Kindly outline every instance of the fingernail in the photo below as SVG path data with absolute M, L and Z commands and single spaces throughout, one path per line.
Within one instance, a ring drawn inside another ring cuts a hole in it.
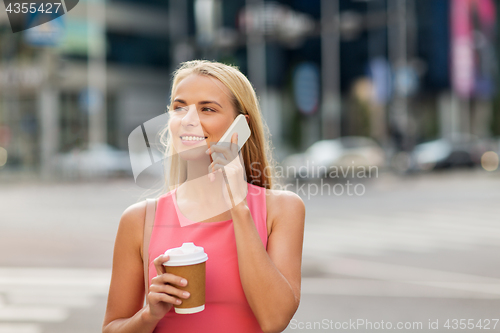
M 209 154 L 210 149 L 207 149 L 205 153 L 208 154 Z
M 180 304 L 183 302 L 180 300 L 176 300 L 176 304 Z
M 187 292 L 183 292 L 183 296 L 188 297 L 190 296 L 190 293 L 186 291 Z
M 186 285 L 187 284 L 187 280 L 186 279 L 182 279 L 181 282 L 182 285 Z

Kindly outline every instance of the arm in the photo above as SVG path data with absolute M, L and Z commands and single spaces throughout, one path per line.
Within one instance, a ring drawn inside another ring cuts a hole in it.
M 112 274 L 106 311 L 103 326 L 102 333 L 152 333 L 157 324 L 170 309 L 174 303 L 181 302 L 180 297 L 189 298 L 185 296 L 181 296 L 182 290 L 175 288 L 174 285 L 183 285 L 180 277 L 170 274 L 166 274 L 162 264 L 169 260 L 168 256 L 160 256 L 153 261 L 158 275 L 152 279 L 152 284 L 149 288 L 148 298 L 148 304 L 143 307 L 144 293 L 144 277 L 142 255 L 142 245 L 146 203 L 142 202 L 129 207 L 123 214 L 119 226 L 115 243 Z
M 267 253 L 262 243 L 245 200 L 231 210 L 233 221 L 237 246 L 239 270 L 242 285 L 248 302 L 264 332 L 280 332 L 284 330 L 295 313 L 299 305 L 300 298 L 301 263 L 305 213 L 304 203 L 298 196 L 291 192 L 279 191 L 280 195 L 272 195 L 269 205 L 273 210 L 272 231 L 268 239 Z
M 108 302 L 102 328 L 103 333 L 151 333 L 159 322 L 171 308 L 175 304 L 181 304 L 183 299 L 189 298 L 189 295 L 184 295 L 182 290 L 176 287 L 187 285 L 182 277 L 166 273 L 163 264 L 169 260 L 168 256 L 161 255 L 153 261 L 157 276 L 152 278 L 147 297 L 147 304 L 143 308 L 144 294 L 144 267 L 142 259 L 142 245 L 144 234 L 144 222 L 146 210 L 146 202 L 144 201 L 128 207 L 122 216 L 116 237 L 113 259 L 113 270 L 111 276 L 111 283 L 109 289 Z
M 103 326 L 103 333 L 120 332 L 138 332 L 151 333 L 155 328 L 157 323 L 148 314 L 146 307 L 143 308 L 144 290 L 143 266 L 142 261 L 141 250 L 145 213 L 145 201 L 131 206 L 124 212 L 121 218 L 116 238 L 114 250 L 112 274 L 108 297 L 108 301 Z

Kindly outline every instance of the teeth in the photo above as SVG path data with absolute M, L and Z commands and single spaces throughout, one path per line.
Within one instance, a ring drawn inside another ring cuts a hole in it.
M 180 138 L 183 140 L 188 141 L 201 141 L 206 139 L 203 137 L 188 136 L 184 136 Z

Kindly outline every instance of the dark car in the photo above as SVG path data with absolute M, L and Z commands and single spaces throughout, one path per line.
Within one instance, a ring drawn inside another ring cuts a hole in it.
M 444 138 L 420 144 L 415 147 L 411 155 L 412 170 L 428 170 L 461 167 L 473 167 L 481 163 L 481 156 L 487 151 L 492 149 L 490 141 L 480 139 L 475 136 L 466 134 L 456 135 L 453 139 Z

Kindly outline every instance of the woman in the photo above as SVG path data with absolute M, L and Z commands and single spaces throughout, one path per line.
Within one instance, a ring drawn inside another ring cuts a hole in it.
M 274 190 L 270 166 L 266 152 L 270 150 L 264 135 L 264 127 L 255 93 L 248 79 L 234 67 L 207 61 L 191 61 L 183 64 L 175 73 L 169 110 L 167 152 L 170 156 L 168 183 L 170 191 L 160 196 L 157 202 L 157 210 L 149 248 L 149 289 L 146 296 L 148 302 L 143 307 L 144 291 L 142 244 L 146 202 L 134 204 L 123 213 L 116 238 L 111 282 L 103 328 L 103 332 L 280 332 L 285 329 L 299 306 L 300 297 L 301 263 L 305 210 L 302 200 L 292 192 Z M 190 297 L 177 287 L 190 283 L 181 277 L 165 273 L 163 265 L 170 258 L 162 255 L 166 249 L 180 246 L 184 242 L 191 242 L 204 247 L 208 256 L 206 278 L 206 309 L 196 314 L 176 314 L 171 307 Z M 218 142 L 239 113 L 244 115 L 251 130 L 251 136 L 241 150 L 244 167 L 237 163 L 237 134 L 231 138 L 231 147 L 212 146 L 206 153 L 207 144 Z M 222 168 L 235 194 L 242 189 L 241 173 L 247 176 L 243 186 L 245 195 L 225 206 L 224 190 L 206 192 L 216 175 L 222 180 Z M 222 154 L 214 162 L 209 157 L 214 151 Z M 202 155 L 199 151 L 196 147 L 204 147 Z M 207 169 L 212 173 L 207 176 Z

